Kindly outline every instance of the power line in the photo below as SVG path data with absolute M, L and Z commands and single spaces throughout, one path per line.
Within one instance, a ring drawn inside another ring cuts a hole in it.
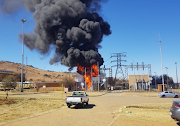
M 103 62 L 106 62 L 110 59 L 112 58 L 110 56 L 110 58 Z
M 99 69 L 104 71 L 104 74 L 106 70 L 109 70 L 109 77 L 112 77 L 112 68 L 105 68 L 105 66 L 104 64 L 104 68 L 101 68 Z
M 107 67 L 110 63 L 111 65 L 111 62 L 106 65 Z

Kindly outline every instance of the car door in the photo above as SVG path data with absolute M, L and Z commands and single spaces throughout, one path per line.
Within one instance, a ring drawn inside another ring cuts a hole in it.
M 168 91 L 165 91 L 164 93 L 165 97 L 169 97 L 168 98 L 170 97 Z
M 172 98 L 174 98 L 174 96 L 175 96 L 173 92 L 169 92 L 169 96 Z

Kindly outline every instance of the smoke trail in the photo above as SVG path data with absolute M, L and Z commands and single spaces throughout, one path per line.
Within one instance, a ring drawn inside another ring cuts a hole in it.
M 0 2 L 0 6 L 3 14 L 4 13 L 12 13 L 20 10 L 23 6 L 23 1 L 21 0 L 2 0 Z
M 33 16 L 36 22 L 36 25 L 34 29 L 34 33 L 25 34 L 24 41 L 25 45 L 31 50 L 35 49 L 40 51 L 43 54 L 47 53 L 50 49 L 50 45 L 54 45 L 56 48 L 54 56 L 49 63 L 53 64 L 58 62 L 71 68 L 75 67 L 78 63 L 82 66 L 87 66 L 98 63 L 101 65 L 103 64 L 103 59 L 98 52 L 98 48 L 101 47 L 100 44 L 104 35 L 111 35 L 110 25 L 105 21 L 103 19 L 97 12 L 101 9 L 101 3 L 108 0 L 16 0 L 20 3 L 19 5 L 24 5 L 25 8 L 31 12 L 34 13 Z M 15 0 L 4 0 L 1 4 L 2 8 L 2 12 L 7 13 L 11 13 L 19 10 L 15 8 L 16 6 L 17 8 L 17 3 L 13 2 Z M 14 9 L 11 9 L 10 6 L 14 7 Z M 19 37 L 22 38 L 22 36 L 20 33 Z

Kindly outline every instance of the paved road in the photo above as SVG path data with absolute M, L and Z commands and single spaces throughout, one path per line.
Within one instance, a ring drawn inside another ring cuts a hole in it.
M 132 95 L 133 96 L 127 95 L 121 95 L 121 93 L 108 93 L 108 94 L 98 97 L 90 97 L 89 105 L 84 108 L 75 109 L 74 107 L 69 108 L 66 106 L 62 107 L 62 108 L 52 112 L 38 116 L 17 121 L 10 123 L 5 124 L 4 126 L 110 126 L 117 121 L 115 119 L 117 113 L 121 107 L 132 104 L 143 103 L 171 103 L 174 99 L 169 98 L 165 99 L 160 98 L 156 97 L 147 97 Z

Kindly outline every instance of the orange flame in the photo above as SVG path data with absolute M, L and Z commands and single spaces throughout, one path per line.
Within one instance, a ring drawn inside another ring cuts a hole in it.
M 96 64 L 91 65 L 93 66 L 86 67 L 86 71 L 85 72 L 85 67 L 83 66 L 79 66 L 81 65 L 77 64 L 77 71 L 79 71 L 83 72 L 83 77 L 85 82 L 86 79 L 86 83 L 89 91 L 90 89 L 90 88 L 92 85 L 91 81 L 91 77 L 98 77 L 98 68 Z M 92 74 L 91 71 L 91 67 L 92 69 Z

